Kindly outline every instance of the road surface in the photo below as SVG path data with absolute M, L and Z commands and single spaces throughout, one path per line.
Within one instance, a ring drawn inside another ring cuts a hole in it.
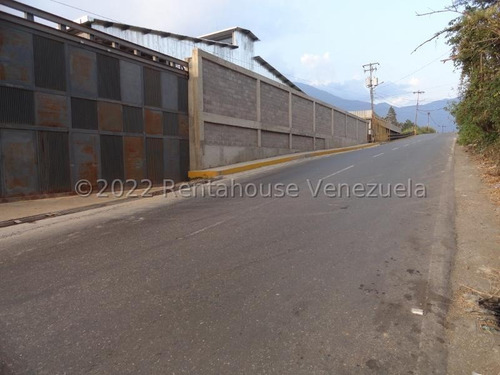
M 265 187 L 291 186 L 289 192 L 297 197 L 196 197 L 169 204 L 161 197 L 115 206 L 105 212 L 86 212 L 0 230 L 0 373 L 9 374 L 416 374 L 446 374 L 445 322 L 449 270 L 454 251 L 453 204 L 452 135 L 422 135 L 367 149 L 309 160 L 241 175 L 235 182 Z M 354 196 L 332 197 L 322 190 L 313 198 L 318 182 L 329 183 L 370 188 L 379 183 L 386 196 L 389 184 L 402 183 L 412 197 L 368 197 Z M 425 186 L 426 197 L 415 196 L 416 183 Z M 423 315 L 412 314 L 412 308 L 423 309 Z

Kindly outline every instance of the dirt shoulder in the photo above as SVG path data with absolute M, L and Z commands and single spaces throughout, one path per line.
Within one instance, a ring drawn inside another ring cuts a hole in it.
M 448 315 L 448 374 L 465 374 L 500 375 L 500 332 L 496 331 L 497 320 L 490 310 L 484 308 L 484 301 L 500 296 L 500 205 L 492 199 L 492 193 L 495 186 L 481 178 L 483 172 L 479 161 L 458 145 L 455 149 L 455 183 L 457 251 L 451 277 L 451 285 L 453 296 Z

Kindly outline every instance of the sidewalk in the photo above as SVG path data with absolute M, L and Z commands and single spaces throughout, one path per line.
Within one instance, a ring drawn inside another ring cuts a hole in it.
M 127 201 L 138 199 L 145 199 L 140 197 L 145 189 L 137 190 L 133 193 L 139 197 L 127 197 L 125 191 L 122 197 L 115 196 L 110 192 L 106 192 L 100 196 L 95 193 L 87 197 L 75 195 L 49 198 L 21 200 L 0 204 L 0 228 L 21 223 L 32 222 L 55 216 L 59 216 L 120 203 Z M 149 190 L 149 195 L 153 196 L 158 195 L 163 193 L 163 187 L 156 187 Z
M 96 193 L 86 197 L 76 195 L 62 196 L 48 198 L 19 200 L 6 203 L 0 203 L 0 228 L 22 223 L 38 221 L 50 217 L 59 216 L 111 205 L 127 202 L 138 199 L 145 199 L 141 195 L 145 189 L 138 189 L 134 191 L 135 197 L 128 197 L 126 190 L 121 197 L 114 196 L 111 192 L 105 192 L 106 196 L 98 196 Z M 198 171 L 190 171 L 188 176 L 192 179 L 203 179 L 216 177 L 250 170 L 266 166 L 269 166 L 305 158 L 322 156 L 336 153 L 347 152 L 369 147 L 377 146 L 379 144 L 365 144 L 355 146 L 325 150 L 298 153 L 230 165 L 222 167 Z M 150 189 L 148 196 L 154 196 L 159 195 L 164 193 L 164 188 L 161 186 Z
M 332 154 L 352 151 L 360 149 L 374 147 L 380 145 L 377 143 L 370 143 L 366 144 L 358 145 L 353 146 L 323 150 L 305 152 L 289 154 L 257 160 L 247 162 L 243 162 L 226 166 L 213 168 L 202 170 L 193 170 L 188 173 L 189 178 L 213 178 L 219 176 L 232 174 L 272 165 L 278 164 L 305 158 L 323 156 Z
M 495 270 L 500 270 L 500 206 L 496 206 L 488 197 L 488 187 L 481 179 L 481 173 L 476 162 L 462 148 L 457 146 L 455 152 L 455 183 L 457 250 L 451 276 L 451 285 L 453 294 L 447 319 L 444 323 L 448 329 L 448 373 L 456 375 L 469 375 L 473 374 L 490 375 L 500 374 L 500 333 L 493 330 L 493 317 L 479 305 L 479 299 L 489 294 L 499 293 L 500 283 L 493 276 Z

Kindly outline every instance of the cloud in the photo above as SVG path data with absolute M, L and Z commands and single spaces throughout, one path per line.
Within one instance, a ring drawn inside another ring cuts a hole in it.
M 323 66 L 328 65 L 331 63 L 330 54 L 329 52 L 325 52 L 325 53 L 321 55 L 309 54 L 303 54 L 300 59 L 301 63 L 306 67 L 311 69 L 315 69 Z
M 413 77 L 408 81 L 409 85 L 414 86 L 418 86 L 420 84 L 420 80 L 418 78 L 414 77 Z
M 300 71 L 301 79 L 314 86 L 324 86 L 329 84 L 334 81 L 335 73 L 334 61 L 332 60 L 330 52 L 327 51 L 321 54 L 315 54 L 305 53 L 300 58 L 301 67 Z

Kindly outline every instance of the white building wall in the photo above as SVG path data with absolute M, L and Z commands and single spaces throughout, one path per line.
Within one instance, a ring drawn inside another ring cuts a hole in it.
M 193 49 L 198 48 L 209 53 L 262 75 L 277 82 L 283 83 L 280 79 L 263 67 L 253 59 L 254 55 L 254 41 L 246 34 L 237 29 L 233 33 L 233 43 L 238 46 L 237 48 L 212 44 L 204 42 L 195 42 L 191 40 L 180 40 L 177 38 L 152 33 L 146 34 L 132 29 L 124 30 L 114 26 L 107 27 L 93 22 L 90 26 L 94 29 L 131 42 L 173 57 L 184 60 L 192 55 Z
M 220 45 L 210 45 L 206 43 L 197 43 L 190 40 L 181 40 L 171 37 L 164 37 L 154 33 L 146 34 L 131 29 L 125 30 L 115 27 L 105 27 L 102 25 L 96 24 L 92 24 L 92 28 L 94 29 L 131 42 L 173 57 L 183 60 L 188 57 L 190 57 L 194 48 L 199 48 L 225 59 L 232 58 L 232 53 L 231 48 L 219 46 Z

